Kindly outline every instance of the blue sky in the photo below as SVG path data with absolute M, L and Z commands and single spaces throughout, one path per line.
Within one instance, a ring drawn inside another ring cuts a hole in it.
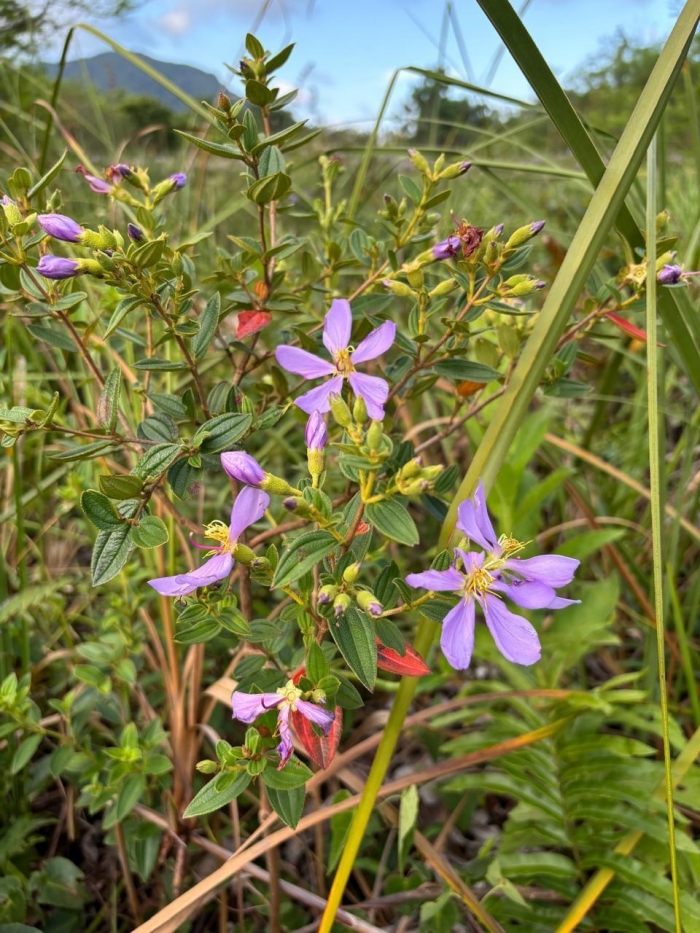
M 437 63 L 445 0 L 209 0 L 148 0 L 126 19 L 96 24 L 124 46 L 160 59 L 195 65 L 228 81 L 224 62 L 234 63 L 241 54 L 244 35 L 252 26 L 265 46 L 274 51 L 292 40 L 297 43 L 294 55 L 279 75 L 284 88 L 301 88 L 296 113 L 334 124 L 367 123 L 376 113 L 393 70 L 405 66 L 432 67 Z M 639 42 L 663 41 L 674 23 L 673 11 L 681 5 L 673 0 L 531 0 L 524 17 L 527 25 L 557 76 L 565 78 L 620 30 Z M 452 9 L 461 29 L 474 82 L 482 84 L 499 46 L 496 34 L 474 0 L 453 0 Z M 528 96 L 528 88 L 516 66 L 504 55 L 491 85 L 494 90 L 517 97 Z M 469 77 L 454 34 L 449 29 L 445 69 L 460 77 Z M 80 31 L 71 58 L 95 54 L 106 47 Z M 400 80 L 393 109 L 396 113 L 409 91 L 412 79 L 408 75 Z

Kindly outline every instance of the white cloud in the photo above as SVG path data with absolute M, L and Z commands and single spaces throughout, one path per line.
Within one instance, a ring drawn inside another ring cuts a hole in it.
M 181 7 L 181 8 L 171 10 L 158 19 L 157 24 L 163 31 L 172 36 L 181 36 L 190 30 L 192 25 L 191 20 L 191 11 Z

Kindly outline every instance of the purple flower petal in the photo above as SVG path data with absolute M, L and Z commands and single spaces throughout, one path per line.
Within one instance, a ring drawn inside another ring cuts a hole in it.
M 448 591 L 458 591 L 462 589 L 465 581 L 464 575 L 455 569 L 451 567 L 443 571 L 435 570 L 429 570 L 417 573 L 410 574 L 406 576 L 405 581 L 411 588 L 420 588 L 437 592 Z
M 81 274 L 79 261 L 47 254 L 41 257 L 36 268 L 38 273 L 47 278 L 59 280 L 72 277 Z
M 282 345 L 277 348 L 275 352 L 277 361 L 286 371 L 312 379 L 332 375 L 335 371 L 334 365 L 304 350 L 299 348 Z
M 229 536 L 231 541 L 237 541 L 243 531 L 260 519 L 264 514 L 269 505 L 270 499 L 266 492 L 246 485 L 241 491 L 234 502 L 231 513 Z
M 396 326 L 392 321 L 387 321 L 371 332 L 367 337 L 362 340 L 350 357 L 352 363 L 355 364 L 374 359 L 386 352 L 392 345 L 394 341 L 396 332 Z
M 552 604 L 557 598 L 555 590 L 550 586 L 539 581 L 530 582 L 521 580 L 516 580 L 509 584 L 501 581 L 496 581 L 490 586 L 490 590 L 502 593 L 520 607 L 528 609 L 539 609 L 552 608 Z
M 524 618 L 510 612 L 498 597 L 486 594 L 481 599 L 486 621 L 498 649 L 507 660 L 523 665 L 528 666 L 539 660 L 541 655 L 541 648 L 537 633 L 531 624 Z
M 322 413 L 330 411 L 330 394 L 340 394 L 342 389 L 343 377 L 338 376 L 331 379 L 327 382 L 309 391 L 295 400 L 296 405 L 308 414 L 312 413 L 316 410 Z
M 39 224 L 46 233 L 52 237 L 61 240 L 74 243 L 79 242 L 84 232 L 83 228 L 75 221 L 71 218 L 65 215 L 53 213 L 51 214 L 40 214 L 37 219 Z
M 556 555 L 543 555 L 525 559 L 510 558 L 504 564 L 507 570 L 516 573 L 528 582 L 542 582 L 554 588 L 558 588 L 569 584 L 573 579 L 576 570 L 580 564 L 578 560 L 564 556 Z
M 332 301 L 331 306 L 325 318 L 323 330 L 323 342 L 329 352 L 333 356 L 339 351 L 347 348 L 350 342 L 352 326 L 352 314 L 349 302 L 345 299 L 336 299 Z
M 368 415 L 373 420 L 382 420 L 384 416 L 384 405 L 387 400 L 389 392 L 388 383 L 382 378 L 354 372 L 349 374 L 348 379 L 355 395 L 364 399 Z
M 304 715 L 307 719 L 320 727 L 325 735 L 330 729 L 335 717 L 335 713 L 308 701 L 298 699 L 295 704 L 298 711 Z
M 326 447 L 328 436 L 326 425 L 322 415 L 319 411 L 315 410 L 310 416 L 308 420 L 305 432 L 305 440 L 307 449 L 312 450 L 322 450 Z
M 232 695 L 232 705 L 233 717 L 245 723 L 249 724 L 269 710 L 279 705 L 284 698 L 276 693 L 249 694 L 235 690 Z
M 497 543 L 497 537 L 490 520 L 486 505 L 486 498 L 482 482 L 480 481 L 472 497 L 459 505 L 457 527 L 471 540 L 486 550 L 493 550 Z
M 546 608 L 548 609 L 555 610 L 566 608 L 572 605 L 580 604 L 582 600 L 573 600 L 560 597 L 556 597 Z
M 444 618 L 440 642 L 443 653 L 453 668 L 460 670 L 468 668 L 470 663 L 474 644 L 475 608 L 473 599 L 462 599 Z
M 293 752 L 293 743 L 289 723 L 290 707 L 288 703 L 284 703 L 279 709 L 278 720 L 278 729 L 280 738 L 280 742 L 276 749 L 280 757 L 280 763 L 277 770 L 281 770 L 286 764 Z
M 208 585 L 226 578 L 231 572 L 234 562 L 230 553 L 216 555 L 207 560 L 197 569 L 189 572 L 168 577 L 157 578 L 147 582 L 162 595 L 173 596 L 182 596 L 187 595 L 202 586 Z

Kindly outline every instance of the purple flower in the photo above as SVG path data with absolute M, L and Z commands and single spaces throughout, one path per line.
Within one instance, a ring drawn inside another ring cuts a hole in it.
M 147 582 L 161 595 L 181 597 L 190 594 L 199 587 L 209 585 L 229 576 L 234 564 L 233 552 L 243 531 L 260 519 L 269 505 L 269 495 L 259 490 L 247 487 L 240 492 L 233 505 L 229 528 L 222 522 L 216 521 L 205 527 L 205 536 L 219 542 L 217 546 L 211 549 L 201 545 L 195 545 L 201 549 L 209 550 L 208 559 L 197 569 L 183 574 L 153 579 Z
M 88 173 L 84 166 L 81 165 L 77 167 L 76 172 L 83 175 L 88 183 L 91 190 L 96 193 L 103 194 L 108 194 L 113 190 L 113 185 L 106 181 Z
M 305 434 L 306 446 L 308 450 L 323 450 L 327 443 L 327 429 L 323 417 L 319 411 L 314 411 L 308 419 Z
M 682 270 L 681 266 L 677 265 L 666 264 L 657 274 L 657 281 L 661 284 L 666 285 L 675 284 L 679 282 L 682 276 Z
M 76 243 L 80 241 L 84 232 L 83 227 L 67 215 L 55 214 L 43 214 L 38 216 L 38 222 L 44 231 L 52 237 L 63 241 Z
M 451 235 L 446 239 L 437 244 L 432 247 L 432 252 L 434 260 L 444 260 L 456 257 L 460 251 L 461 241 L 458 235 Z
M 259 463 L 250 455 L 242 451 L 233 451 L 220 454 L 221 466 L 232 479 L 250 486 L 256 487 L 265 479 L 266 475 Z
M 236 691 L 232 695 L 232 705 L 233 717 L 245 723 L 253 723 L 257 718 L 273 708 L 278 709 L 278 721 L 277 730 L 280 740 L 277 749 L 280 759 L 278 770 L 282 769 L 292 755 L 293 749 L 289 718 L 291 712 L 298 712 L 313 723 L 319 726 L 324 734 L 328 734 L 335 717 L 334 713 L 301 698 L 302 692 L 290 678 L 284 687 L 278 688 L 275 693 L 252 694 Z
M 136 241 L 140 241 L 144 238 L 144 234 L 140 227 L 132 223 L 128 223 L 127 228 L 127 233 L 131 240 Z
M 81 274 L 82 270 L 79 262 L 75 260 L 51 255 L 48 254 L 41 257 L 37 267 L 37 272 L 46 278 L 59 280 L 73 277 Z
M 326 316 L 323 329 L 323 342 L 334 362 L 328 362 L 302 349 L 289 346 L 279 346 L 276 351 L 276 359 L 285 370 L 309 379 L 331 376 L 329 381 L 297 398 L 295 404 L 310 415 L 315 411 L 322 413 L 330 411 L 330 395 L 341 393 L 343 382 L 346 377 L 355 396 L 363 398 L 370 418 L 381 421 L 384 417 L 384 405 L 388 397 L 389 389 L 388 383 L 382 378 L 358 373 L 354 365 L 377 358 L 390 348 L 394 340 L 396 328 L 394 323 L 388 321 L 374 330 L 353 350 L 350 346 L 352 323 L 352 314 L 349 302 L 344 299 L 335 299 Z
M 537 235 L 545 226 L 546 222 L 542 220 L 543 221 L 539 221 L 533 222 L 530 226 L 530 230 L 532 235 Z
M 169 176 L 170 181 L 173 183 L 173 189 L 177 191 L 185 187 L 187 180 L 187 175 L 181 172 L 179 173 L 175 173 Z
M 537 632 L 526 619 L 509 611 L 501 599 L 504 595 L 518 606 L 529 609 L 560 609 L 577 602 L 557 597 L 556 589 L 571 582 L 580 561 L 563 556 L 547 555 L 525 559 L 513 557 L 525 545 L 505 535 L 497 538 L 487 511 L 483 486 L 480 482 L 474 496 L 459 505 L 457 527 L 474 543 L 482 548 L 484 552 L 466 552 L 460 548 L 455 548 L 456 564 L 444 571 L 430 570 L 406 576 L 406 581 L 410 586 L 440 592 L 458 592 L 461 600 L 444 618 L 440 647 L 450 663 L 455 669 L 464 669 L 469 666 L 473 649 L 476 605 L 480 606 L 497 647 L 507 660 L 528 666 L 540 659 L 541 650 Z
M 132 173 L 131 167 L 124 163 L 118 163 L 118 164 L 110 166 L 110 173 L 112 177 L 118 176 L 119 180 L 130 177 Z

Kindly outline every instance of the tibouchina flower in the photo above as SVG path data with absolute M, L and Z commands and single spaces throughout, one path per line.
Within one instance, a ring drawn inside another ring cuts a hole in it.
M 173 190 L 180 190 L 185 187 L 187 180 L 187 175 L 181 172 L 179 173 L 175 173 L 169 176 L 169 181 L 171 181 L 173 186 Z
M 665 264 L 657 274 L 657 280 L 660 284 L 667 285 L 677 284 L 683 279 L 688 277 L 700 275 L 699 271 L 691 272 L 684 272 L 680 265 L 672 264 Z
M 219 543 L 216 547 L 211 548 L 207 560 L 195 570 L 182 574 L 150 580 L 149 585 L 162 595 L 180 597 L 190 594 L 199 587 L 212 584 L 229 576 L 234 565 L 233 552 L 243 531 L 262 517 L 269 504 L 269 495 L 259 490 L 246 487 L 238 495 L 233 505 L 229 528 L 222 522 L 216 521 L 205 527 L 205 535 Z M 204 550 L 205 546 L 196 545 Z
M 223 469 L 230 477 L 238 482 L 256 487 L 265 480 L 267 475 L 255 458 L 243 451 L 233 451 L 220 454 L 220 461 Z
M 303 693 L 290 678 L 284 687 L 278 688 L 275 693 L 252 694 L 236 691 L 232 695 L 232 703 L 233 717 L 247 724 L 252 723 L 260 716 L 274 708 L 278 709 L 278 724 L 277 729 L 280 741 L 276 749 L 280 756 L 279 769 L 283 768 L 292 755 L 293 747 L 289 719 L 291 712 L 299 712 L 307 719 L 320 727 L 324 734 L 328 734 L 334 719 L 334 713 L 311 702 L 301 699 Z
M 327 443 L 327 430 L 324 419 L 320 412 L 314 411 L 308 420 L 305 432 L 305 436 L 306 446 L 308 450 L 323 450 Z
M 440 647 L 450 663 L 456 670 L 469 667 L 473 649 L 476 606 L 480 607 L 499 651 L 510 661 L 524 665 L 531 665 L 540 659 L 541 649 L 536 631 L 526 619 L 509 611 L 501 599 L 505 595 L 517 605 L 529 609 L 560 609 L 577 602 L 557 597 L 556 589 L 571 582 L 580 561 L 562 556 L 550 555 L 521 559 L 512 556 L 525 546 L 506 534 L 497 538 L 487 511 L 483 487 L 480 483 L 473 497 L 459 505 L 457 527 L 474 543 L 482 548 L 484 552 L 467 552 L 460 548 L 454 549 L 458 564 L 443 571 L 431 570 L 406 576 L 406 581 L 410 586 L 438 592 L 455 592 L 460 594 L 460 601 L 444 618 Z
M 76 170 L 77 173 L 82 174 L 88 183 L 90 188 L 94 193 L 103 194 L 109 194 L 113 189 L 113 185 L 106 181 L 88 173 L 84 166 L 80 165 Z
M 349 301 L 336 298 L 326 316 L 323 329 L 323 342 L 334 362 L 326 361 L 302 349 L 289 346 L 279 346 L 276 351 L 277 362 L 286 370 L 309 379 L 332 377 L 322 385 L 297 398 L 295 404 L 310 415 L 315 411 L 322 413 L 330 411 L 330 395 L 341 393 L 343 382 L 346 377 L 354 394 L 364 400 L 369 417 L 374 420 L 382 420 L 384 416 L 384 405 L 388 397 L 389 389 L 388 383 L 379 377 L 365 375 L 356 371 L 355 366 L 378 357 L 387 351 L 394 342 L 396 328 L 394 323 L 387 321 L 373 331 L 354 349 L 350 346 L 352 323 L 352 315 Z

